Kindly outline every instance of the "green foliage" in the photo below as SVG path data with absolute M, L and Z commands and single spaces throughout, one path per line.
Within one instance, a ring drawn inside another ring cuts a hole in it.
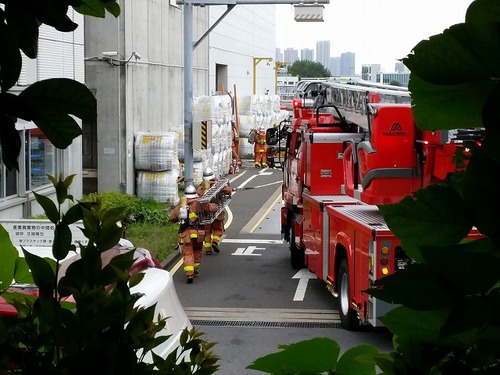
M 329 69 L 325 68 L 322 64 L 318 62 L 314 62 L 306 60 L 296 60 L 292 65 L 288 67 L 288 74 L 292 76 L 297 76 L 302 78 L 307 77 L 313 77 L 317 78 L 326 77 L 330 77 L 331 73 Z
M 81 199 L 85 202 L 94 202 L 99 198 L 102 202 L 104 208 L 122 208 L 124 211 L 124 216 L 123 223 L 125 227 L 125 237 L 132 242 L 134 246 L 148 249 L 160 262 L 176 250 L 178 241 L 178 224 L 169 222 L 168 217 L 168 211 L 171 207 L 166 208 L 164 203 L 160 203 L 153 200 L 142 200 L 132 195 L 119 192 L 109 191 L 109 192 L 89 194 Z
M 130 286 L 138 284 L 142 278 L 142 274 L 131 276 L 128 271 L 134 262 L 133 251 L 114 257 L 107 266 L 101 263 L 101 252 L 115 245 L 122 234 L 122 228 L 116 223 L 123 218 L 123 209 L 105 208 L 99 198 L 90 203 L 79 202 L 64 214 L 60 210 L 61 204 L 73 198 L 67 193 L 72 177 L 63 180 L 51 178 L 57 194 L 57 204 L 37 194 L 36 201 L 44 207 L 46 214 L 56 225 L 53 252 L 56 261 L 42 258 L 23 250 L 24 256 L 38 290 L 38 297 L 17 292 L 13 289 L 5 290 L 5 285 L 14 279 L 19 282 L 21 275 L 25 280 L 26 268 L 17 267 L 19 256 L 2 227 L 0 233 L 3 248 L 0 254 L 0 264 L 5 267 L 5 273 L 10 280 L 2 280 L 2 296 L 18 310 L 18 317 L 0 317 L 0 374 L 7 374 L 167 374 L 209 374 L 216 371 L 218 358 L 210 350 L 213 344 L 200 339 L 202 334 L 194 329 L 183 331 L 179 347 L 166 358 L 152 354 L 152 363 L 143 362 L 146 355 L 169 337 L 160 335 L 168 317 L 154 317 L 155 306 L 143 307 L 135 306 L 141 295 L 130 294 Z M 63 275 L 60 274 L 60 261 L 71 249 L 71 231 L 67 236 L 65 227 L 79 220 L 83 220 L 84 226 L 83 230 L 89 240 L 88 245 L 81 245 L 80 258 L 70 264 Z
M 167 225 L 155 225 L 147 223 L 132 223 L 127 226 L 125 230 L 125 237 L 132 242 L 134 246 L 148 249 L 160 262 L 167 258 L 172 253 L 177 250 L 179 225 L 174 223 L 170 223 Z
M 267 355 L 256 360 L 251 364 L 247 368 L 256 370 L 276 375 L 302 375 L 325 374 L 350 375 L 375 375 L 374 356 L 379 353 L 376 347 L 369 345 L 361 345 L 348 350 L 339 359 L 340 347 L 336 342 L 328 338 L 321 337 L 311 339 L 288 345 L 280 345 L 281 351 Z
M 133 195 L 116 191 L 108 191 L 100 193 L 92 193 L 82 197 L 82 202 L 94 202 L 99 199 L 101 200 L 104 208 L 122 208 L 124 212 L 124 217 L 123 221 L 125 225 L 130 222 L 135 220 L 134 218 L 137 214 L 140 209 L 142 204 L 140 199 Z
M 74 117 L 89 121 L 95 120 L 97 113 L 96 99 L 88 88 L 83 84 L 73 80 L 64 78 L 53 78 L 34 83 L 17 95 L 7 92 L 19 81 L 22 65 L 21 51 L 30 59 L 37 58 L 39 30 L 40 25 L 45 24 L 63 32 L 72 32 L 79 26 L 66 15 L 70 6 L 82 14 L 104 17 L 106 10 L 116 17 L 120 14 L 120 9 L 116 0 L 63 0 L 55 2 L 51 0 L 40 0 L 33 4 L 28 1 L 3 1 L 4 7 L 0 9 L 0 44 L 2 52 L 0 58 L 0 142 L 2 153 L 2 161 L 9 170 L 19 169 L 18 158 L 21 148 L 21 139 L 15 127 L 18 118 L 35 123 L 49 139 L 54 146 L 60 148 L 67 148 L 75 138 L 83 133 Z
M 383 369 L 388 373 L 406 373 L 421 374 L 474 373 L 491 374 L 500 372 L 500 328 L 497 321 L 497 312 L 500 305 L 500 243 L 498 210 L 500 206 L 500 199 L 495 188 L 495 178 L 500 172 L 500 155 L 497 149 L 499 120 L 497 106 L 499 95 L 498 81 L 490 78 L 497 76 L 500 57 L 498 34 L 500 27 L 500 8 L 495 0 L 477 0 L 469 7 L 465 23 L 452 26 L 441 34 L 419 43 L 404 61 L 411 71 L 410 82 L 416 122 L 424 129 L 446 129 L 483 126 L 487 132 L 481 146 L 473 148 L 466 170 L 441 186 L 430 186 L 417 192 L 413 199 L 408 197 L 399 203 L 380 207 L 391 230 L 396 233 L 403 246 L 418 263 L 379 281 L 369 293 L 379 298 L 403 305 L 381 319 L 394 335 L 396 351 L 388 361 L 383 361 Z M 466 238 L 473 227 L 478 228 L 485 238 Z
M 392 310 L 381 319 L 393 334 L 394 353 L 373 356 L 382 374 L 394 375 L 455 374 L 500 374 L 500 326 L 498 322 L 498 311 L 500 307 L 500 201 L 496 180 L 500 172 L 500 154 L 497 147 L 500 142 L 500 113 L 497 106 L 500 101 L 499 71 L 500 67 L 500 4 L 495 0 L 476 0 L 469 6 L 465 22 L 451 27 L 440 34 L 419 43 L 403 61 L 411 71 L 409 84 L 415 120 L 419 127 L 429 130 L 484 127 L 486 135 L 480 147 L 472 147 L 466 170 L 452 176 L 442 185 L 432 185 L 420 190 L 412 197 L 407 197 L 398 203 L 379 207 L 392 232 L 397 236 L 406 251 L 415 262 L 404 269 L 377 281 L 368 293 L 378 298 L 401 306 Z M 285 374 L 316 373 L 314 369 L 302 372 L 295 366 Z M 255 369 L 270 373 L 274 370 L 259 363 Z M 317 349 L 311 345 L 303 347 L 303 354 Z M 469 235 L 472 228 L 477 228 L 482 235 Z

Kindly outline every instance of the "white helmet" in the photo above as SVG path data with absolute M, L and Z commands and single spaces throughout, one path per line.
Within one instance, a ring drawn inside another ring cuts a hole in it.
M 194 199 L 198 197 L 198 195 L 194 186 L 193 185 L 189 185 L 185 188 L 184 192 L 184 196 L 188 199 Z
M 204 170 L 202 179 L 205 180 L 209 181 L 216 178 L 211 168 L 209 167 L 208 167 Z
M 265 131 L 265 128 L 262 124 L 259 128 L 259 131 Z

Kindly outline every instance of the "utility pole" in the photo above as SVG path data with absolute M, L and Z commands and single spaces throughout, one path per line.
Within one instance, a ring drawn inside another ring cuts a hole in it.
M 193 94 L 193 50 L 226 15 L 237 5 L 268 5 L 285 4 L 294 5 L 301 10 L 300 15 L 296 13 L 295 20 L 299 22 L 315 22 L 322 21 L 322 14 L 318 17 L 319 12 L 324 8 L 322 4 L 329 4 L 329 0 L 177 0 L 177 5 L 183 5 L 184 37 L 184 141 L 184 176 L 186 186 L 193 185 L 193 114 L 192 110 L 194 101 Z M 196 42 L 193 41 L 193 6 L 205 7 L 210 5 L 225 5 L 229 8 L 204 35 Z M 311 17 L 304 16 L 304 11 L 314 15 Z

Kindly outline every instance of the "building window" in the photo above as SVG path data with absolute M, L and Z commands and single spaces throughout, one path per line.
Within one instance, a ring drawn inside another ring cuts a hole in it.
M 18 172 L 14 169 L 10 171 L 6 168 L 4 164 L 0 160 L 0 198 L 6 198 L 12 196 L 17 195 L 17 188 L 18 184 L 17 181 Z M 0 151 L 1 153 L 1 146 Z
M 25 131 L 26 149 L 26 184 L 27 190 L 34 190 L 50 183 L 48 175 L 57 177 L 58 173 L 58 161 L 59 159 L 57 150 L 43 133 L 37 128 L 36 128 Z

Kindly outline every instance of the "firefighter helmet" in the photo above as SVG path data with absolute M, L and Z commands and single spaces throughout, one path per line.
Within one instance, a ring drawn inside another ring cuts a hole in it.
M 259 131 L 261 131 L 261 132 L 265 131 L 265 129 L 264 125 L 262 125 L 259 127 Z
M 184 195 L 187 199 L 194 199 L 198 197 L 198 195 L 194 186 L 193 185 L 189 185 L 185 188 Z
M 208 167 L 203 171 L 203 175 L 202 179 L 205 180 L 209 181 L 215 179 L 215 176 L 211 168 L 209 167 Z

